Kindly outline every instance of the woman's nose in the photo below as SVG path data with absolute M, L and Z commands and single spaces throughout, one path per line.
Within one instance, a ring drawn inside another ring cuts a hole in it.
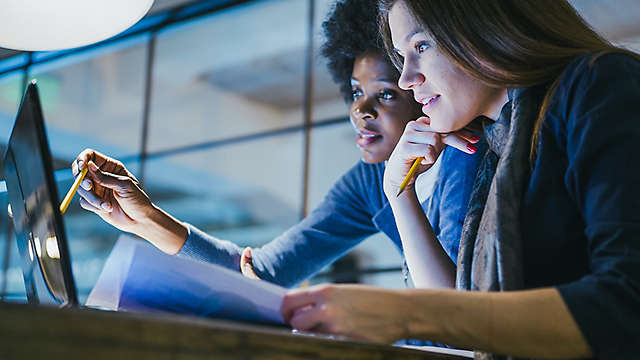
M 417 66 L 415 66 L 414 61 L 407 58 L 405 59 L 400 77 L 398 80 L 398 85 L 401 89 L 406 90 L 411 90 L 415 87 L 425 82 L 425 77 L 419 70 Z
M 377 118 L 377 114 L 375 110 L 370 101 L 365 100 L 361 100 L 353 104 L 353 109 L 352 113 L 354 118 L 358 120 L 373 119 Z

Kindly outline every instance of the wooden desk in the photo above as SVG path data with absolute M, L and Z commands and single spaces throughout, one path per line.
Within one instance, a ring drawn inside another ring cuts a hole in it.
M 292 334 L 289 329 L 181 316 L 122 313 L 85 309 L 58 309 L 20 304 L 0 303 L 0 360 L 27 359 L 65 360 L 166 359 L 275 359 L 281 360 L 296 359 L 421 359 L 458 360 L 462 357 L 427 352 L 371 343 L 330 339 L 304 335 Z

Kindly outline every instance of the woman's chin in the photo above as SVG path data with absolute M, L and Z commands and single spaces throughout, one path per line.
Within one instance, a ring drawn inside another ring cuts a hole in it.
M 456 125 L 460 125 L 453 122 L 451 122 L 440 120 L 437 119 L 439 118 L 431 118 L 430 121 L 430 126 L 435 132 L 440 133 L 446 133 L 453 132 L 464 126 L 457 128 L 456 129 Z
M 367 164 L 373 164 L 378 163 L 372 157 L 368 156 L 367 155 L 363 153 L 361 157 L 361 161 Z
M 367 164 L 373 164 L 380 163 L 386 160 L 386 158 L 383 158 L 377 154 L 366 151 L 362 151 L 361 156 L 361 161 L 362 161 Z

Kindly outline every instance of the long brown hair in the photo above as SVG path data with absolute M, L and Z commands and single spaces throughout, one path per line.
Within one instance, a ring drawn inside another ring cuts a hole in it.
M 523 88 L 547 83 L 551 84 L 543 100 L 532 138 L 531 149 L 531 161 L 535 159 L 537 148 L 537 138 L 540 126 L 563 71 L 576 56 L 595 53 L 592 63 L 599 55 L 609 52 L 622 52 L 640 58 L 636 53 L 616 47 L 596 33 L 582 18 L 566 0 L 379 0 L 380 16 L 380 28 L 387 51 L 396 67 L 402 68 L 402 60 L 393 49 L 388 21 L 388 12 L 397 1 L 403 1 L 407 8 L 428 35 L 432 37 L 441 51 L 462 70 L 489 86 L 504 88 Z

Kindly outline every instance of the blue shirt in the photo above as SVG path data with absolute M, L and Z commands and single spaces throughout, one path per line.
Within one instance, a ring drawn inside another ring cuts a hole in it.
M 319 206 L 304 219 L 281 235 L 260 248 L 252 249 L 252 259 L 255 271 L 261 279 L 287 287 L 291 287 L 307 279 L 343 255 L 370 235 L 380 232 L 385 233 L 402 253 L 402 246 L 391 208 L 383 191 L 384 163 L 370 164 L 359 162 L 336 182 Z M 470 155 L 449 147 L 443 150 L 440 170 L 431 200 L 423 204 L 431 224 L 443 247 L 452 260 L 456 262 L 462 226 L 476 173 L 487 146 L 485 142 L 480 145 L 476 154 Z M 239 263 L 242 249 L 231 242 L 215 238 L 189 225 L 189 235 L 178 255 L 218 264 L 239 271 Z
M 607 54 L 599 58 L 590 66 L 591 55 L 577 58 L 566 68 L 551 102 L 540 133 L 538 154 L 524 198 L 521 215 L 524 246 L 524 276 L 526 288 L 556 286 L 595 355 L 602 359 L 636 359 L 640 340 L 640 62 L 630 56 L 621 54 Z

